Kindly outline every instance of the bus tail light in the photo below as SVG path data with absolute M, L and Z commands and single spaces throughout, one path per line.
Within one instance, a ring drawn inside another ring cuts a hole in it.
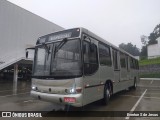
M 71 103 L 75 103 L 76 102 L 76 98 L 72 97 L 64 97 L 64 102 Z

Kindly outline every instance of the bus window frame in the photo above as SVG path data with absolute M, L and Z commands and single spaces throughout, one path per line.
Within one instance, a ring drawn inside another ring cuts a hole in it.
M 129 55 L 126 54 L 127 67 L 127 71 L 130 72 L 130 64 L 129 59 Z
M 112 47 L 112 59 L 113 63 L 112 61 L 113 65 L 112 63 L 114 70 L 115 71 L 120 71 L 120 63 L 119 50 L 116 49 Z M 117 62 L 116 60 L 117 64 L 117 68 L 115 68 L 113 55 L 114 55 L 114 52 L 116 52 Z
M 120 62 L 120 65 L 121 69 L 127 69 L 126 54 L 120 51 L 119 53 L 120 59 L 119 58 Z M 122 59 L 125 59 L 125 67 L 122 67 L 121 63 L 121 59 L 122 57 L 121 56 L 125 57 Z
M 109 45 L 99 41 L 98 43 L 98 47 L 99 61 L 99 65 L 102 66 L 112 67 L 113 65 L 113 61 L 111 57 L 111 47 Z M 109 52 L 109 54 L 110 55 L 104 56 L 108 58 L 109 56 L 110 62 L 109 66 L 108 64 L 102 64 L 100 58 L 100 45 L 102 45 L 107 48 L 108 48 Z
M 94 74 L 98 71 L 99 67 L 99 60 L 98 47 L 94 42 L 91 41 L 95 40 L 93 41 L 98 41 L 98 40 L 85 33 L 82 33 L 82 39 L 81 37 L 82 43 L 81 44 L 82 48 L 81 46 L 82 49 L 81 54 L 82 52 L 82 57 L 83 61 L 82 59 L 83 64 L 82 62 L 83 68 L 83 75 L 86 76 L 90 76 Z M 93 73 L 89 74 L 87 73 L 86 75 L 85 71 L 85 67 L 84 56 L 84 52 L 83 47 L 84 41 L 90 42 L 89 43 L 91 46 L 92 42 L 96 47 L 97 51 L 96 49 L 96 58 L 97 62 L 95 63 L 85 63 L 88 64 L 92 64 L 97 65 L 97 67 L 95 71 Z M 85 40 L 84 37 L 84 36 L 86 36 Z

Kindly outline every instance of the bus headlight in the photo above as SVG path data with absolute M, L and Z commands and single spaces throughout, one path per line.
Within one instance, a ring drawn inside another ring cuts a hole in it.
M 71 94 L 76 93 L 76 92 L 75 88 L 71 88 L 69 91 Z
M 71 88 L 69 89 L 65 89 L 65 92 L 69 94 L 75 94 L 76 92 L 75 88 Z
M 34 90 L 35 92 L 36 88 L 35 86 L 34 86 L 32 86 L 32 90 Z

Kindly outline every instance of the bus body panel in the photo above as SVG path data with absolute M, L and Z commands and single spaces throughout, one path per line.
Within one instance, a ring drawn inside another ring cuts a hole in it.
M 82 84 L 83 78 L 81 77 L 79 78 L 67 79 L 63 79 L 59 80 L 53 79 L 48 80 L 44 79 L 32 79 L 32 87 L 35 87 L 36 89 L 31 91 L 31 95 L 36 98 L 45 101 L 53 102 L 61 104 L 71 104 L 71 105 L 79 107 L 83 105 L 82 99 L 83 89 L 81 93 L 76 94 L 72 94 L 66 93 L 66 90 L 68 90 L 74 87 L 77 88 L 82 88 L 83 86 L 83 82 Z M 64 100 L 65 97 L 75 98 L 76 100 L 76 102 L 74 103 L 66 103 Z
M 82 99 L 83 99 L 82 96 L 83 98 L 82 94 L 72 94 L 68 95 L 56 94 L 50 94 L 46 93 L 38 92 L 32 90 L 31 93 L 32 96 L 36 98 L 40 98 L 40 100 L 46 101 L 59 104 L 63 104 L 64 106 L 64 104 L 73 105 L 71 106 L 79 107 L 83 106 Z M 66 103 L 64 100 L 65 97 L 71 98 L 75 98 L 76 100 L 76 102 L 74 103 Z
M 103 95 L 102 95 L 104 87 L 103 85 L 100 85 L 99 72 L 99 68 L 100 70 L 99 66 L 98 69 L 93 73 L 88 75 L 84 75 L 83 80 L 84 91 L 83 92 L 83 104 L 85 105 L 98 100 L 102 98 Z M 87 39 L 84 40 L 89 42 L 90 41 L 96 45 L 98 49 L 98 41 L 97 41 L 94 39 L 85 40 Z M 85 33 L 88 34 L 88 33 L 89 32 Z M 82 40 L 83 42 L 83 39 Z
M 80 28 L 80 38 L 82 46 L 83 44 L 83 34 L 87 35 L 90 38 L 87 40 L 91 42 L 89 43 L 93 43 L 97 46 L 98 68 L 93 74 L 88 75 L 84 74 L 84 63 L 83 52 L 83 48 L 81 45 L 82 63 L 83 72 L 82 70 L 82 77 L 69 79 L 41 79 L 37 79 L 33 78 L 32 81 L 32 87 L 37 87 L 37 90 L 33 90 L 31 91 L 31 95 L 36 98 L 40 98 L 41 100 L 53 102 L 61 104 L 69 104 L 73 106 L 80 107 L 101 99 L 104 97 L 104 89 L 106 82 L 106 81 L 110 80 L 113 85 L 113 89 L 112 93 L 115 93 L 128 88 L 134 85 L 134 80 L 136 79 L 138 83 L 139 79 L 138 74 L 138 69 L 132 68 L 131 67 L 129 58 L 133 58 L 135 60 L 133 56 L 126 52 L 118 48 L 110 43 L 84 28 Z M 102 43 L 110 47 L 111 56 L 112 66 L 106 66 L 100 65 L 99 56 L 99 43 Z M 112 48 L 119 52 L 117 52 L 118 69 L 114 69 L 112 52 Z M 122 53 L 127 56 L 130 56 L 127 59 L 126 66 L 127 67 L 121 68 L 120 57 L 120 53 Z M 74 87 L 77 88 L 81 88 L 81 92 L 79 93 L 70 94 L 65 91 Z M 77 100 L 73 103 L 69 103 L 65 102 L 64 98 L 74 98 Z M 49 60 L 48 63 L 50 62 Z

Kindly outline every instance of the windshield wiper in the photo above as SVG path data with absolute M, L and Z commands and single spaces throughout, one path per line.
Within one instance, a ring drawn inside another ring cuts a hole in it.
M 59 49 L 63 48 L 62 47 L 68 40 L 69 39 L 65 38 L 56 46 L 55 45 L 54 56 L 55 59 L 56 54 L 59 50 Z

